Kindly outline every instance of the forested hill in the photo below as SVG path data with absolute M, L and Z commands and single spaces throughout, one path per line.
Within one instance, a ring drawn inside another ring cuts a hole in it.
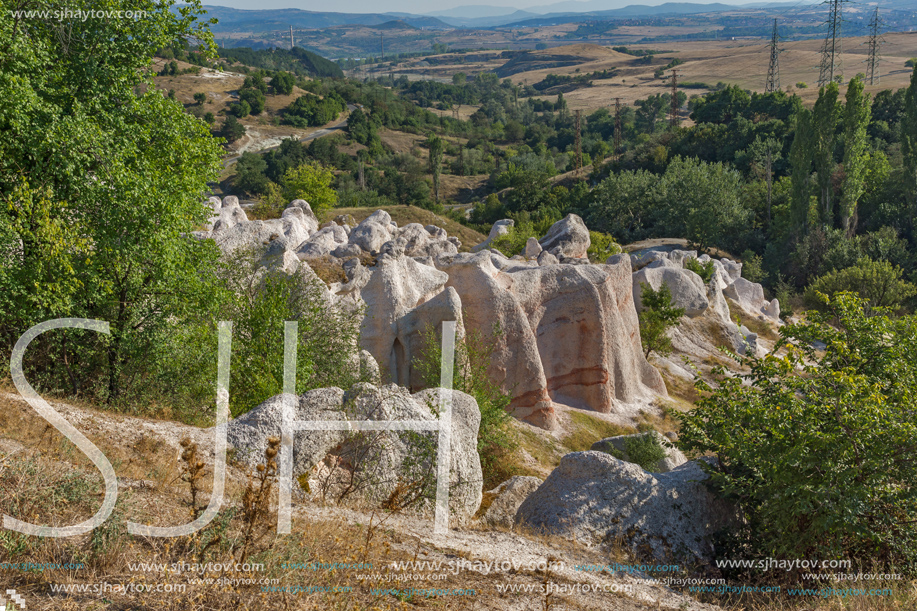
M 299 75 L 307 75 L 315 77 L 343 77 L 343 72 L 337 64 L 315 53 L 302 48 L 296 47 L 291 50 L 277 48 L 254 50 L 250 48 L 240 47 L 241 48 L 219 49 L 219 56 L 254 67 L 269 70 L 286 70 Z

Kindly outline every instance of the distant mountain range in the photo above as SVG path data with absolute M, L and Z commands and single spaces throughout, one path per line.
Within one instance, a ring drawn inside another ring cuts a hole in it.
M 397 13 L 360 14 L 356 13 L 320 12 L 294 9 L 245 10 L 219 6 L 203 6 L 210 16 L 217 18 L 219 23 L 210 27 L 214 33 L 246 31 L 252 32 L 287 29 L 291 26 L 298 29 L 306 28 L 315 29 L 346 25 L 355 25 L 378 26 L 397 20 L 417 28 L 438 29 L 449 29 L 456 27 L 433 16 Z
M 386 29 L 403 25 L 429 30 L 463 28 L 483 29 L 506 26 L 530 27 L 565 23 L 687 15 L 761 9 L 785 9 L 792 0 L 748 3 L 744 4 L 671 2 L 655 5 L 629 5 L 622 8 L 610 8 L 616 0 L 565 0 L 520 11 L 512 7 L 484 5 L 466 5 L 421 15 L 397 12 L 377 13 L 350 13 L 311 11 L 296 9 L 245 10 L 219 6 L 205 6 L 206 10 L 220 22 L 211 28 L 215 32 L 255 32 L 284 30 L 291 26 L 297 29 L 319 29 L 340 26 L 381 26 Z M 882 0 L 881 11 L 901 11 L 917 16 L 917 4 L 912 0 Z M 803 0 L 792 5 L 798 11 L 801 6 L 811 8 L 818 4 L 820 0 Z

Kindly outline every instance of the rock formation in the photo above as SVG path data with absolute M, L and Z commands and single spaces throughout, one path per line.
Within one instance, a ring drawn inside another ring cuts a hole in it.
M 621 541 L 635 556 L 663 562 L 709 560 L 712 556 L 711 536 L 728 524 L 734 515 L 731 508 L 708 491 L 703 482 L 708 477 L 696 460 L 686 463 L 666 473 L 648 473 L 637 465 L 623 461 L 603 452 L 588 451 L 568 453 L 540 487 L 526 498 L 516 514 L 516 522 L 551 533 L 570 537 L 577 542 L 589 546 L 612 546 Z

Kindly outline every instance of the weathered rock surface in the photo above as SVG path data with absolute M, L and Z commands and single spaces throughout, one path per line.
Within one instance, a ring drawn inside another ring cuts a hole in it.
M 591 446 L 590 450 L 605 452 L 627 462 L 634 462 L 634 458 L 628 452 L 629 443 L 634 440 L 648 436 L 654 437 L 656 441 L 665 451 L 665 456 L 657 461 L 653 467 L 647 470 L 653 473 L 666 473 L 688 461 L 682 452 L 672 445 L 666 437 L 655 431 L 645 433 L 639 433 L 631 435 L 625 435 L 606 438 L 596 442 Z
M 490 505 L 482 518 L 483 522 L 489 526 L 510 528 L 514 525 L 516 513 L 522 502 L 542 484 L 543 480 L 530 476 L 515 476 L 484 494 L 494 497 Z
M 759 316 L 764 315 L 776 322 L 779 318 L 779 302 L 775 299 L 769 302 L 765 298 L 762 286 L 740 277 L 723 290 L 724 295 L 734 300 L 741 308 L 754 315 Z
M 252 467 L 263 462 L 268 437 L 280 437 L 284 416 L 297 421 L 314 420 L 337 421 L 346 420 L 436 420 L 432 408 L 439 409 L 442 389 L 429 389 L 412 396 L 406 389 L 393 385 L 378 387 L 366 383 L 356 385 L 346 393 L 338 388 L 317 389 L 300 395 L 277 395 L 227 424 L 227 441 L 236 450 L 235 459 Z M 427 452 L 435 462 L 436 433 L 428 433 L 432 450 L 420 448 L 406 436 L 394 433 L 354 435 L 341 431 L 304 431 L 294 434 L 293 453 L 294 479 L 303 474 L 324 476 L 324 481 L 310 481 L 310 489 L 318 491 L 336 476 L 325 468 L 329 463 L 340 469 L 354 473 L 365 488 L 364 498 L 374 502 L 383 501 L 391 496 L 411 464 L 405 459 L 422 460 L 421 451 Z M 450 506 L 452 514 L 459 524 L 474 515 L 481 501 L 481 469 L 477 451 L 477 436 L 480 423 L 480 415 L 475 399 L 458 391 L 452 391 L 452 414 Z M 355 464 L 355 457 L 367 457 L 363 463 Z
M 541 486 L 522 503 L 516 515 L 516 522 L 571 538 L 585 545 L 613 545 L 620 540 L 637 556 L 660 561 L 681 561 L 710 560 L 713 550 L 708 538 L 730 522 L 733 513 L 728 505 L 711 494 L 703 483 L 707 476 L 696 461 L 686 463 L 666 473 L 649 474 L 638 466 L 601 452 L 588 451 L 567 454 Z
M 690 270 L 664 266 L 656 267 L 648 266 L 633 274 L 633 291 L 635 305 L 638 311 L 642 310 L 641 296 L 643 283 L 648 284 L 654 290 L 658 290 L 665 284 L 671 292 L 673 302 L 676 307 L 685 308 L 685 315 L 693 318 L 702 315 L 709 305 L 704 284 L 700 277 Z
M 490 336 L 494 329 L 500 329 L 489 375 L 513 396 L 511 407 L 516 416 L 538 426 L 550 428 L 556 423 L 552 401 L 576 407 L 605 412 L 613 411 L 618 404 L 635 402 L 657 394 L 665 395 L 665 388 L 657 371 L 643 357 L 631 288 L 629 260 L 624 259 L 617 265 L 548 265 L 544 266 L 512 265 L 499 269 L 487 253 L 440 256 L 436 266 L 448 274 L 447 285 L 456 289 L 464 309 L 466 327 Z
M 577 258 L 585 258 L 591 242 L 588 229 L 580 216 L 573 214 L 568 214 L 565 218 L 553 224 L 546 235 L 538 242 L 542 249 L 558 257 Z
M 361 328 L 360 343 L 378 362 L 384 379 L 418 390 L 425 384 L 415 366 L 415 360 L 423 355 L 424 333 L 428 327 L 439 333 L 443 321 L 457 321 L 457 333 L 460 339 L 464 334 L 462 323 L 462 304 L 454 290 L 444 290 L 448 279 L 448 274 L 402 255 L 395 257 L 386 255 L 380 257 L 373 268 L 359 268 L 351 282 L 340 289 L 339 294 L 350 295 L 357 302 L 364 304 L 366 309 Z

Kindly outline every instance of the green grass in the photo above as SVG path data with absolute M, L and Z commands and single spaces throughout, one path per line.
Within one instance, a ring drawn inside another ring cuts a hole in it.
M 571 411 L 569 414 L 575 430 L 565 438 L 562 443 L 572 451 L 584 451 L 589 450 L 594 442 L 609 437 L 631 434 L 638 432 L 634 428 L 621 426 L 581 412 Z

